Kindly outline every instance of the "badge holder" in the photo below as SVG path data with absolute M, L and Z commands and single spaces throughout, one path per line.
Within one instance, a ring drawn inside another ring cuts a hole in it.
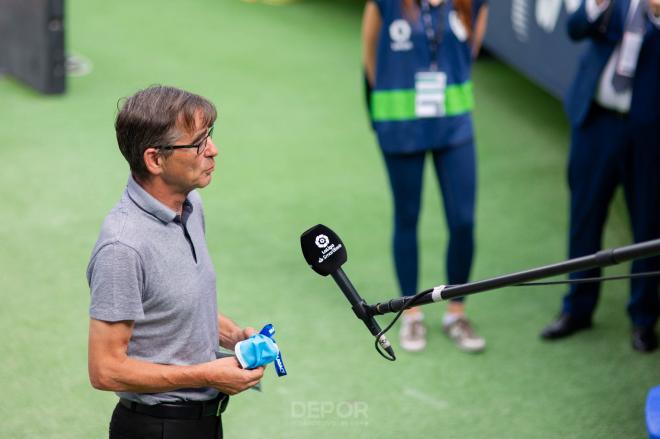
M 434 71 L 416 72 L 415 79 L 415 113 L 418 118 L 426 118 L 441 117 L 445 115 L 445 94 L 447 78 L 445 72 Z

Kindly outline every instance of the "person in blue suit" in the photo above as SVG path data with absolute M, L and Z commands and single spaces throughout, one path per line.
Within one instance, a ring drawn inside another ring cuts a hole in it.
M 572 128 L 572 135 L 568 169 L 568 179 L 570 190 L 570 218 L 569 257 L 573 258 L 596 252 L 601 248 L 601 240 L 610 202 L 617 186 L 622 185 L 630 219 L 634 241 L 639 242 L 660 237 L 660 0 L 585 0 L 569 19 L 568 30 L 572 40 L 588 40 L 588 46 L 578 68 L 576 77 L 566 99 L 566 109 Z M 639 352 L 649 352 L 658 348 L 658 341 L 655 328 L 660 312 L 659 285 L 656 278 L 632 278 L 627 310 L 632 323 L 632 347 Z M 599 283 L 572 284 L 564 298 L 560 316 L 541 332 L 541 337 L 548 340 L 560 339 L 590 327 L 599 296 Z M 660 258 L 656 257 L 632 262 L 632 273 L 660 270 Z M 598 268 L 571 275 L 573 279 L 601 276 Z

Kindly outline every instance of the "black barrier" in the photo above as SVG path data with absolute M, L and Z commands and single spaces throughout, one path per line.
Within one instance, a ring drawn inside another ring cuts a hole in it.
M 16 78 L 43 93 L 50 94 L 64 93 L 66 88 L 65 46 L 64 35 L 64 0 L 0 0 L 0 71 Z
M 518 70 L 535 83 L 558 98 L 563 98 L 569 86 L 576 69 L 579 55 L 583 49 L 582 44 L 577 44 L 568 39 L 566 27 L 568 17 L 579 5 L 582 0 L 495 0 L 490 2 L 489 23 L 484 45 L 493 54 Z

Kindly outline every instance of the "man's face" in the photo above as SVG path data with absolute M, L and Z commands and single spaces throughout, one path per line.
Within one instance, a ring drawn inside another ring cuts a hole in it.
M 197 188 L 206 187 L 211 181 L 211 175 L 215 168 L 215 161 L 218 151 L 210 135 L 206 141 L 206 146 L 199 155 L 195 148 L 175 149 L 168 156 L 163 158 L 163 171 L 161 177 L 165 183 L 177 192 L 187 193 Z M 193 132 L 186 132 L 182 129 L 182 133 L 175 143 L 177 145 L 187 145 L 196 144 L 209 135 L 209 127 L 203 126 L 201 113 L 197 113 L 195 128 Z

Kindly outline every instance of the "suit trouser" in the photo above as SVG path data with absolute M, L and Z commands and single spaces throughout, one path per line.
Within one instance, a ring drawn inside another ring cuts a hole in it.
M 476 156 L 474 142 L 432 151 L 407 154 L 385 154 L 384 158 L 390 182 L 394 204 L 393 254 L 397 277 L 402 295 L 412 295 L 417 293 L 418 270 L 418 241 L 417 228 L 421 202 L 424 163 L 427 155 L 431 156 L 441 190 L 449 234 L 449 239 L 446 254 L 446 269 L 448 284 L 462 284 L 468 280 L 472 263 L 474 248 L 474 214 L 476 194 Z M 462 301 L 463 297 L 452 300 Z
M 634 241 L 639 242 L 660 237 L 660 147 L 657 129 L 652 126 L 633 126 L 626 117 L 593 104 L 584 124 L 573 128 L 568 168 L 568 178 L 571 196 L 570 209 L 569 258 L 575 258 L 596 252 L 601 249 L 603 231 L 610 203 L 617 185 L 622 185 L 631 223 Z M 654 326 L 660 312 L 658 278 L 641 278 L 630 280 L 630 297 L 627 309 L 633 325 L 646 328 Z M 591 318 L 597 304 L 600 288 L 600 283 L 585 283 L 571 286 L 563 301 L 563 310 L 578 318 Z M 633 261 L 631 273 L 660 270 L 660 257 Z M 571 274 L 572 279 L 601 276 L 600 268 Z
M 110 439 L 222 439 L 223 435 L 221 416 L 208 416 L 195 420 L 159 418 L 131 411 L 122 405 L 117 403 L 111 419 L 109 435 Z

